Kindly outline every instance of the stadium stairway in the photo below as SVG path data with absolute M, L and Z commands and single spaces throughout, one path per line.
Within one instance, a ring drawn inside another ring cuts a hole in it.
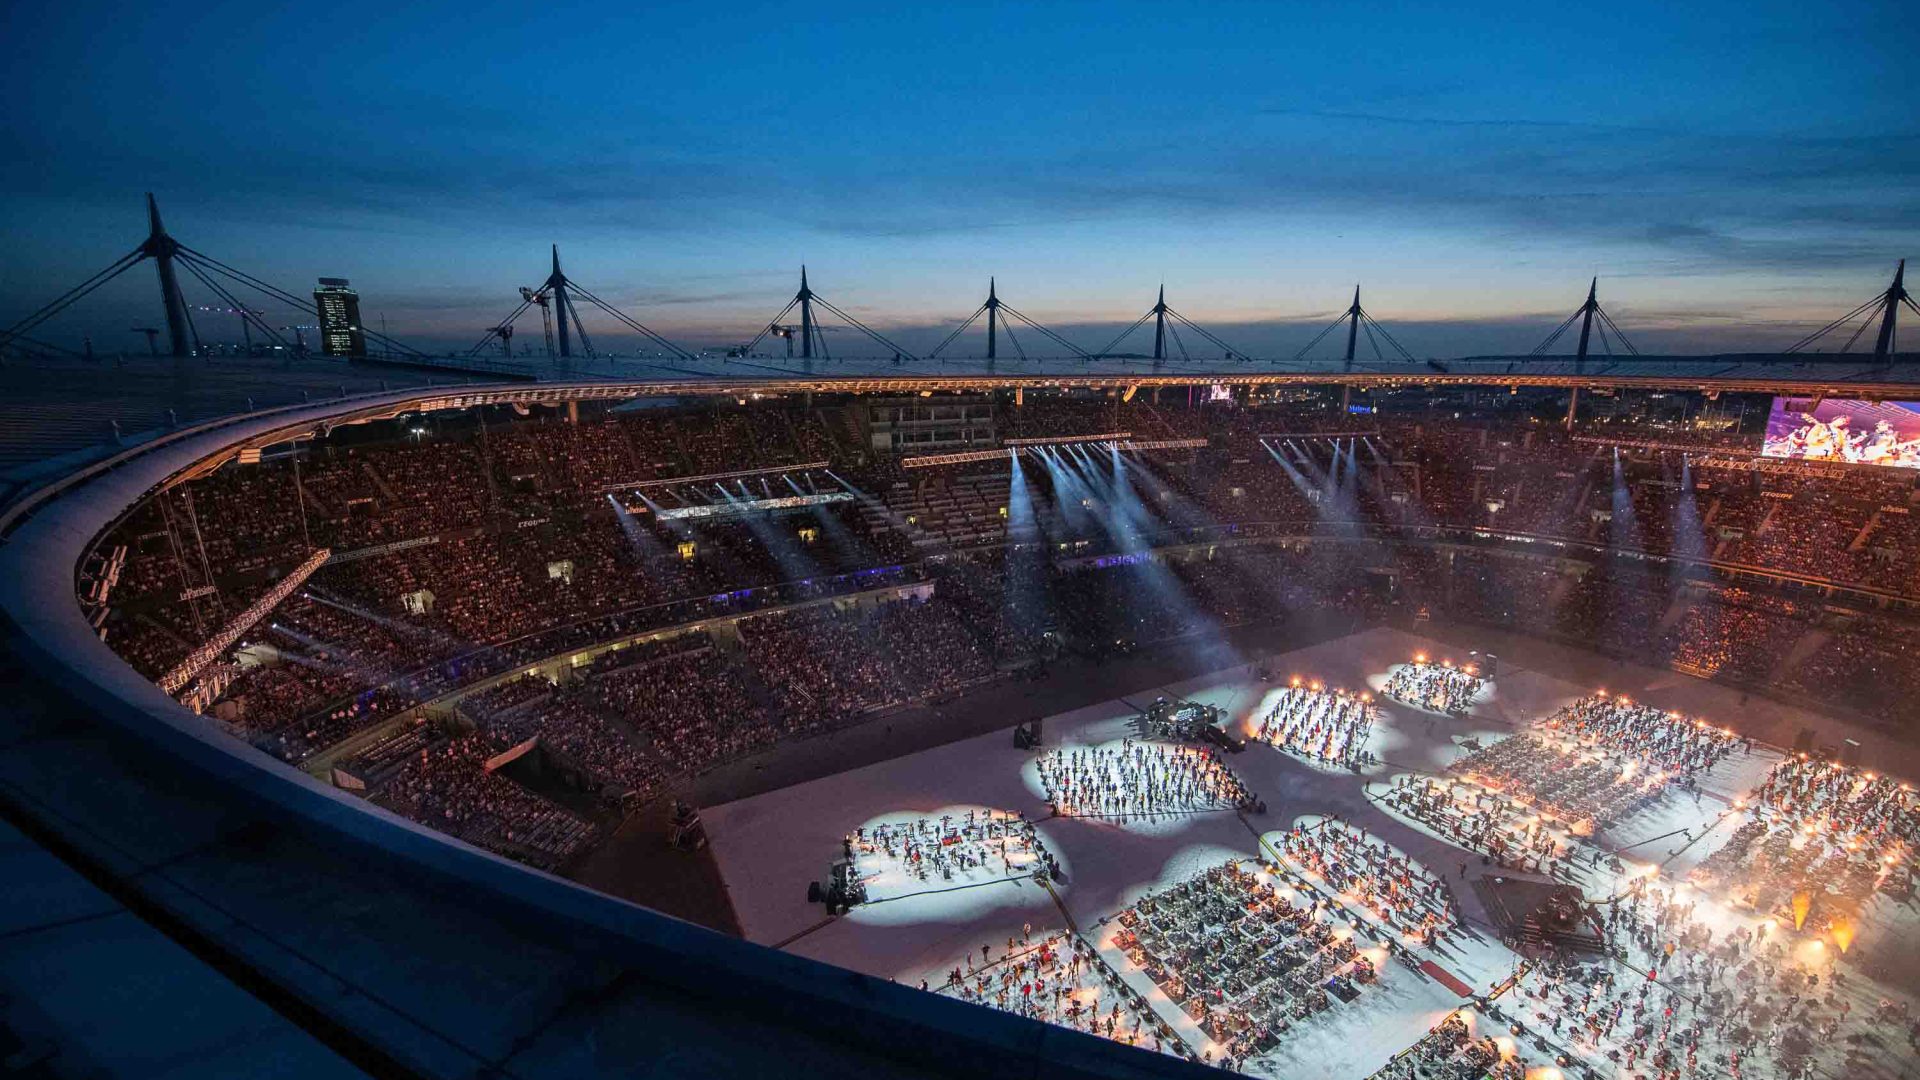
M 370 460 L 362 459 L 361 464 L 364 473 L 383 499 L 390 505 L 398 505 L 399 500 L 391 488 L 377 470 Z
M 1815 626 L 1803 633 L 1786 652 L 1769 680 L 1770 684 L 1784 684 L 1789 682 L 1801 666 L 1827 644 L 1833 636 L 1831 631 Z
M 857 451 L 865 451 L 867 447 L 863 429 L 856 411 L 851 406 L 840 410 L 841 429 L 844 433 L 846 443 Z
M 1652 636 L 1659 638 L 1670 630 L 1696 606 L 1700 598 L 1697 593 L 1683 590 L 1675 595 L 1654 627 Z
M 748 661 L 736 628 L 724 647 L 720 643 L 720 638 L 716 635 L 716 648 L 726 657 L 728 669 L 755 706 L 768 715 L 776 715 L 779 710 L 779 704 L 770 686 L 761 675 L 757 666 Z

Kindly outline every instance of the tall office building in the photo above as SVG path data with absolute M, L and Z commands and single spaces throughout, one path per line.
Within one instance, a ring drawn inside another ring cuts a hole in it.
M 328 356 L 365 356 L 365 338 L 360 319 L 358 296 L 349 286 L 349 279 L 321 277 L 314 294 L 318 313 L 322 352 Z

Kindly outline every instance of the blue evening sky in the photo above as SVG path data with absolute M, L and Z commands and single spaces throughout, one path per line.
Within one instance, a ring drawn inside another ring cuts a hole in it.
M 558 242 L 572 276 L 686 345 L 742 341 L 781 306 L 804 260 L 820 293 L 922 349 L 976 306 L 992 273 L 1007 300 L 1091 349 L 1144 308 L 1163 279 L 1172 305 L 1247 351 L 1291 355 L 1364 284 L 1368 308 L 1419 355 L 1527 350 L 1601 278 L 1602 301 L 1645 351 L 1776 348 L 1882 287 L 1897 257 L 1920 253 L 1920 137 L 1911 72 L 1920 19 L 1901 3 L 1319 4 L 1088 3 L 859 5 L 350 3 L 6 4 L 0 18 L 8 55 L 0 136 L 10 151 L 0 177 L 0 326 L 120 255 L 142 234 L 141 192 L 155 190 L 174 234 L 200 250 L 300 292 L 322 274 L 352 278 L 370 322 L 425 345 L 471 341 L 543 275 L 548 243 Z M 91 331 L 101 348 L 135 348 L 126 327 L 158 318 L 148 270 L 42 333 L 70 346 Z

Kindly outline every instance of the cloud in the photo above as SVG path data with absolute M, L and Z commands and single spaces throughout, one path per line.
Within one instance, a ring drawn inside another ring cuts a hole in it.
M 1265 115 L 1304 117 L 1340 121 L 1353 121 L 1383 125 L 1456 129 L 1491 129 L 1504 130 L 1523 129 L 1576 130 L 1646 134 L 1671 134 L 1667 130 L 1651 127 L 1598 123 L 1584 121 L 1505 118 L 1453 118 L 1392 115 L 1366 112 L 1323 109 L 1302 109 L 1268 108 L 1260 111 Z

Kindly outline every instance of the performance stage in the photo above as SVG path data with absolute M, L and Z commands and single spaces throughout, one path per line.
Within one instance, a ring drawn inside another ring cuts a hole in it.
M 1008 948 L 1057 932 L 1076 933 L 1193 1053 L 1217 1060 L 1229 1049 L 1116 943 L 1120 914 L 1140 901 L 1237 859 L 1283 891 L 1339 940 L 1351 939 L 1379 976 L 1354 996 L 1292 1018 L 1266 1051 L 1241 1062 L 1248 1073 L 1306 1080 L 1368 1078 L 1465 1003 L 1460 987 L 1485 996 L 1512 977 L 1521 958 L 1505 945 L 1474 881 L 1499 869 L 1384 798 L 1399 777 L 1435 777 L 1477 748 L 1496 744 L 1597 689 L 1523 665 L 1507 650 L 1498 673 L 1457 717 L 1373 695 L 1377 714 L 1367 746 L 1373 760 L 1332 767 L 1254 740 L 1256 725 L 1295 678 L 1357 693 L 1379 687 L 1391 669 L 1416 655 L 1463 656 L 1465 651 L 1386 627 L 1047 718 L 1038 750 L 1017 750 L 1009 730 L 979 736 L 703 811 L 715 854 L 746 938 L 848 968 L 939 991 L 957 966 L 969 979 Z M 1216 752 L 1267 813 L 1188 805 L 1153 814 L 1052 817 L 1035 761 L 1045 753 L 1121 746 L 1146 734 L 1137 720 L 1160 694 L 1220 707 L 1230 732 L 1249 741 L 1243 753 Z M 809 881 L 825 881 L 850 832 L 882 822 L 963 814 L 969 809 L 1017 814 L 1029 821 L 1060 869 L 1056 881 L 994 872 L 903 886 L 896 875 L 881 898 L 834 919 L 807 898 Z M 1596 833 L 1563 840 L 1574 855 L 1566 879 L 1595 901 L 1680 877 L 1721 846 L 1732 831 L 1732 803 L 1760 782 L 1781 755 L 1761 748 L 1735 754 L 1696 776 L 1697 792 L 1668 787 Z M 1289 829 L 1340 828 L 1451 895 L 1462 924 L 1427 943 L 1399 915 L 1387 920 L 1352 889 L 1337 888 L 1280 853 Z M 1744 712 L 1738 691 L 1664 673 L 1620 667 L 1611 690 L 1736 725 Z M 1855 950 L 1913 937 L 1911 913 L 1888 914 L 1876 906 Z M 1703 905 L 1700 915 L 1730 932 L 1745 917 Z

